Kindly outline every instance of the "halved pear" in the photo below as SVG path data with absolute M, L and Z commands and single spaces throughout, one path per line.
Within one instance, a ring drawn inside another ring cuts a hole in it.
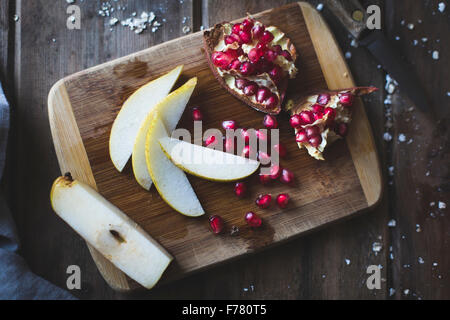
M 168 137 L 168 133 L 160 116 L 158 110 L 153 110 L 150 127 L 147 134 L 145 150 L 147 166 L 154 184 L 160 195 L 171 207 L 180 213 L 191 217 L 195 217 L 203 215 L 204 211 L 184 172 L 170 161 L 161 148 L 159 142 L 160 138 Z
M 197 78 L 192 78 L 179 88 L 171 93 L 157 104 L 151 112 L 158 110 L 166 128 L 169 133 L 173 131 L 176 127 L 194 90 L 197 83 Z M 147 133 L 151 123 L 152 116 L 149 114 L 146 118 L 138 133 L 134 146 L 132 156 L 132 165 L 134 174 L 137 181 L 144 189 L 149 190 L 152 184 L 152 180 L 147 168 L 145 152 L 145 142 Z
M 52 186 L 50 198 L 54 211 L 82 237 L 100 252 L 118 268 L 141 285 L 149 289 L 156 284 L 172 260 L 172 256 L 159 244 L 126 215 L 89 186 L 67 176 L 57 178 Z
M 260 162 L 253 160 L 198 145 L 167 137 L 158 139 L 162 149 L 175 165 L 184 171 L 193 175 L 206 179 L 216 181 L 233 181 L 242 179 L 247 177 L 254 173 L 260 167 Z
M 110 156 L 113 163 L 117 170 L 122 171 L 129 159 L 132 153 L 134 144 L 139 130 L 145 118 L 148 114 L 157 104 L 160 101 L 167 96 L 177 80 L 182 71 L 183 66 L 178 66 L 167 74 L 152 81 L 141 87 L 126 100 L 116 118 L 113 124 L 110 136 L 109 144 Z

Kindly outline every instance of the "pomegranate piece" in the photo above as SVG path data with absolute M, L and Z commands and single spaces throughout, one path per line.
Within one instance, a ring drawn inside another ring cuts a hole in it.
M 269 207 L 271 205 L 272 197 L 270 194 L 267 194 L 263 195 L 259 195 L 255 202 L 257 206 L 263 209 L 265 209 Z
M 285 50 L 284 49 L 281 53 L 281 55 L 287 59 L 288 61 L 292 61 L 292 57 L 289 51 Z
M 299 128 L 301 125 L 303 123 L 301 118 L 300 115 L 296 114 L 294 115 L 290 118 L 290 124 L 292 128 Z
M 281 158 L 283 158 L 287 155 L 287 151 L 284 145 L 280 143 L 281 144 L 277 144 L 273 146 L 274 150 L 278 153 Z
M 249 82 L 245 79 L 239 78 L 235 78 L 235 85 L 238 89 L 243 90 L 246 85 L 248 85 Z
M 251 42 L 252 40 L 251 32 L 249 31 L 244 31 L 244 30 L 239 32 L 239 37 L 242 43 L 247 44 Z
M 322 137 L 321 135 L 318 135 L 314 136 L 308 139 L 310 140 L 308 141 L 310 145 L 316 148 L 319 147 L 319 146 L 322 142 Z
M 272 33 L 268 31 L 264 31 L 262 34 L 260 39 L 261 43 L 266 43 L 266 44 L 271 42 L 274 38 L 273 34 Z
M 328 94 L 320 94 L 317 99 L 317 103 L 324 106 L 327 105 L 330 100 L 330 95 Z
M 217 51 L 212 54 L 212 58 L 213 64 L 217 67 L 225 69 L 228 68 L 229 65 L 232 61 L 233 59 L 234 58 L 229 55 L 223 52 Z
M 307 110 L 303 111 L 299 114 L 299 115 L 301 119 L 302 125 L 306 125 L 311 124 L 314 122 L 314 116 L 312 112 L 313 111 Z
M 256 39 L 260 39 L 262 36 L 265 30 L 265 27 L 262 25 L 257 25 L 252 28 L 253 37 Z
M 232 29 L 232 33 L 238 35 L 241 30 L 241 24 L 239 23 L 237 23 L 233 25 Z
M 257 83 L 251 82 L 245 86 L 243 91 L 246 96 L 251 96 L 255 95 L 258 89 Z
M 247 187 L 245 183 L 243 182 L 239 182 L 235 184 L 234 190 L 235 194 L 237 197 L 241 197 L 245 196 L 245 195 L 247 191 Z
M 274 129 L 278 128 L 278 123 L 276 117 L 272 115 L 267 115 L 264 117 L 263 124 L 267 129 Z
M 286 208 L 288 204 L 290 198 L 288 194 L 279 194 L 276 199 L 277 205 L 281 208 Z
M 345 123 L 339 123 L 338 127 L 337 128 L 338 131 L 337 132 L 340 136 L 344 137 L 347 136 L 348 132 L 348 125 Z
M 351 107 L 353 104 L 354 99 L 354 95 L 350 93 L 344 93 L 340 95 L 339 100 L 340 98 L 340 103 L 345 107 Z
M 245 220 L 250 227 L 257 228 L 261 226 L 262 225 L 262 221 L 260 217 L 256 214 L 253 212 L 247 212 L 245 215 Z
M 281 174 L 282 170 L 281 167 L 275 164 L 271 166 L 270 171 L 270 178 L 273 180 L 275 180 L 279 178 Z
M 198 107 L 194 107 L 192 110 L 192 117 L 194 121 L 200 121 L 204 118 L 203 117 L 202 113 Z
M 260 181 L 263 185 L 266 185 L 272 182 L 273 181 L 270 175 L 265 175 L 261 174 L 259 175 Z
M 222 126 L 225 130 L 229 130 L 230 129 L 235 130 L 237 126 L 235 121 L 233 120 L 227 120 L 222 122 Z
M 211 229 L 212 230 L 214 234 L 220 234 L 223 230 L 224 223 L 222 218 L 220 216 L 214 215 L 210 217 L 209 218 L 209 222 Z
M 254 74 L 255 70 L 255 69 L 254 65 L 247 61 L 243 63 L 242 62 L 240 69 L 240 73 L 245 76 L 248 76 Z
M 292 185 L 294 181 L 295 177 L 293 173 L 289 170 L 287 169 L 283 169 L 281 173 L 280 180 L 283 183 L 288 185 Z
M 267 108 L 271 109 L 275 108 L 278 104 L 279 100 L 277 96 L 274 94 L 273 94 L 266 99 L 264 103 L 267 107 Z
M 308 138 L 305 131 L 303 130 L 299 131 L 296 135 L 296 142 L 303 143 L 307 142 L 308 140 Z
M 313 127 L 309 127 L 305 128 L 305 132 L 308 138 L 311 138 L 315 136 L 320 135 L 320 128 L 317 126 L 311 126 Z
M 207 137 L 204 142 L 205 146 L 207 147 L 211 145 L 213 146 L 217 143 L 216 138 L 214 135 L 210 135 L 212 136 Z

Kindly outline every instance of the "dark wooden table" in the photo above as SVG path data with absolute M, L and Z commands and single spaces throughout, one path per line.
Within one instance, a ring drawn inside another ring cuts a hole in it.
M 412 105 L 400 87 L 392 96 L 392 105 L 383 105 L 387 93 L 383 90 L 365 99 L 365 104 L 373 129 L 383 167 L 386 187 L 383 199 L 376 209 L 283 245 L 227 264 L 145 293 L 136 294 L 132 298 L 162 299 L 450 299 L 450 209 L 438 209 L 438 200 L 450 205 L 449 142 L 450 119 L 449 44 L 449 7 L 442 13 L 437 10 L 438 1 L 372 1 L 363 1 L 365 5 L 378 4 L 382 8 L 383 30 L 420 77 L 431 102 L 429 107 L 437 116 L 438 121 L 430 121 Z M 75 1 L 82 13 L 81 30 L 72 31 L 66 28 L 66 1 L 34 0 L 0 0 L 0 76 L 12 105 L 13 128 L 11 133 L 6 176 L 3 186 L 15 215 L 22 242 L 22 252 L 34 272 L 61 287 L 65 287 L 67 265 L 78 264 L 82 271 L 82 289 L 72 294 L 84 299 L 122 299 L 130 296 L 112 291 L 100 276 L 83 241 L 51 211 L 48 193 L 52 182 L 59 172 L 47 117 L 47 95 L 50 88 L 58 79 L 75 72 L 183 35 L 183 27 L 188 26 L 192 32 L 224 20 L 239 18 L 247 12 L 256 12 L 290 2 L 279 0 L 210 1 L 206 0 L 162 1 L 110 1 L 113 6 L 128 4 L 123 16 L 129 17 L 132 12 L 154 11 L 163 25 L 153 34 L 149 29 L 138 35 L 119 25 L 110 30 L 109 20 L 98 15 L 101 1 Z M 326 7 L 323 13 L 339 41 L 344 52 L 350 51 L 353 55 L 348 61 L 358 84 L 385 87 L 385 73 L 364 49 L 351 47 L 349 36 Z M 382 290 L 370 290 L 365 286 L 368 265 L 382 265 Z M 382 250 L 377 254 L 371 249 L 374 242 L 382 243 Z M 390 132 L 393 138 L 389 143 L 382 139 L 385 132 Z M 440 52 L 440 60 L 433 60 L 431 53 L 434 49 Z M 396 227 L 387 227 L 390 219 L 395 219 Z M 400 134 L 407 136 L 405 143 L 398 140 Z M 408 22 L 415 24 L 412 31 L 407 26 Z

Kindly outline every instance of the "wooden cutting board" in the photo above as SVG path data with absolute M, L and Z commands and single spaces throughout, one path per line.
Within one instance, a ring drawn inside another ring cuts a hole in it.
M 317 161 L 296 146 L 293 130 L 289 126 L 287 113 L 279 116 L 280 138 L 288 150 L 288 157 L 280 162 L 295 173 L 298 183 L 294 188 L 277 183 L 269 187 L 263 187 L 255 176 L 248 179 L 251 195 L 246 199 L 239 200 L 234 196 L 233 183 L 215 183 L 188 176 L 207 214 L 199 218 L 189 218 L 175 212 L 161 199 L 154 187 L 148 193 L 135 182 L 130 164 L 121 174 L 114 168 L 109 156 L 108 143 L 112 124 L 121 106 L 130 94 L 142 85 L 181 64 L 186 65 L 178 85 L 196 75 L 200 81 L 178 127 L 192 130 L 191 107 L 199 105 L 206 117 L 202 128 L 220 128 L 222 120 L 235 119 L 241 127 L 260 129 L 264 115 L 247 107 L 220 87 L 208 67 L 202 49 L 202 33 L 198 32 L 86 70 L 63 79 L 54 85 L 49 94 L 49 119 L 56 151 L 62 173 L 71 172 L 73 177 L 91 185 L 140 225 L 176 258 L 164 275 L 162 283 L 214 265 L 276 244 L 356 213 L 375 205 L 381 196 L 382 190 L 380 167 L 369 123 L 360 99 L 354 105 L 354 119 L 347 139 L 335 142 L 325 154 L 326 161 Z M 276 25 L 290 37 L 299 52 L 299 76 L 289 85 L 288 98 L 296 99 L 304 92 L 321 88 L 337 89 L 351 87 L 355 85 L 342 53 L 329 29 L 317 11 L 308 4 L 300 2 L 255 14 L 257 19 L 268 25 Z M 110 286 L 117 290 L 126 291 L 139 287 L 94 249 L 88 246 L 101 273 Z M 259 193 L 271 193 L 274 197 L 281 192 L 288 192 L 291 197 L 291 205 L 282 211 L 274 205 L 270 209 L 259 210 L 253 202 Z M 209 231 L 208 216 L 214 214 L 222 215 L 228 227 L 235 225 L 240 228 L 240 236 L 214 235 Z M 252 230 L 246 227 L 243 217 L 248 210 L 255 210 L 264 220 L 262 229 Z

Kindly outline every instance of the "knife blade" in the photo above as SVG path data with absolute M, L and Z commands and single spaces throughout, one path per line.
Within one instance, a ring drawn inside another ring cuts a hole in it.
M 428 108 L 428 100 L 417 76 L 412 72 L 413 68 L 407 64 L 393 48 L 382 32 L 379 30 L 370 31 L 366 26 L 367 16 L 366 11 L 357 0 L 347 0 L 343 1 L 335 0 L 324 0 L 324 3 L 332 10 L 334 14 L 349 32 L 358 42 L 362 46 L 366 48 L 376 59 L 407 94 L 417 107 L 423 111 L 430 114 L 432 108 Z

